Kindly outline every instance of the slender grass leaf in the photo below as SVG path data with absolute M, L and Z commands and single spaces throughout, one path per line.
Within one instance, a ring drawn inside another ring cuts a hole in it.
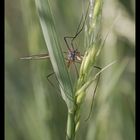
M 59 40 L 58 42 L 58 37 L 56 33 L 55 26 L 52 13 L 51 11 L 50 4 L 49 0 L 36 0 L 36 5 L 39 16 L 39 18 L 42 30 L 44 37 L 48 50 L 50 57 L 50 58 L 54 71 L 59 82 L 60 87 L 62 96 L 66 103 L 69 109 L 73 107 L 73 87 L 66 67 L 62 51 L 60 45 Z

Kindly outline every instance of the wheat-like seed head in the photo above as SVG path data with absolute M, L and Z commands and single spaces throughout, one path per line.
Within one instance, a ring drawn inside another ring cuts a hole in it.
M 95 0 L 94 5 L 93 4 L 91 0 L 90 3 L 90 9 L 93 9 L 89 11 L 90 24 L 89 23 L 88 27 L 86 35 L 87 35 L 86 38 L 89 39 L 90 37 L 90 41 L 86 41 L 91 43 L 87 44 L 88 46 L 84 56 L 83 59 L 80 69 L 79 76 L 76 87 L 75 94 L 75 102 L 77 107 L 75 115 L 75 121 L 76 126 L 75 131 L 77 131 L 79 126 L 80 120 L 80 116 L 79 114 L 81 105 L 84 99 L 86 94 L 86 91 L 87 87 L 92 83 L 88 83 L 90 79 L 90 75 L 94 65 L 96 61 L 97 55 L 100 49 L 100 42 L 96 33 L 98 33 L 100 28 L 99 28 L 101 20 L 102 6 L 102 0 Z M 94 40 L 95 39 L 97 40 Z

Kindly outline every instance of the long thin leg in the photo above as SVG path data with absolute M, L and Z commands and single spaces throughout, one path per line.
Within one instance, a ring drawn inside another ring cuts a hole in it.
M 89 8 L 89 4 L 88 7 L 86 14 L 85 19 L 81 28 L 79 31 L 77 31 L 75 35 L 71 41 L 71 45 L 73 45 L 73 42 L 76 37 L 81 33 L 85 25 L 85 24 L 87 17 Z
M 103 69 L 97 66 L 94 66 L 94 68 L 96 68 L 100 70 Z
M 56 73 L 53 72 L 51 73 L 48 75 L 47 74 L 47 79 L 52 86 L 56 88 L 54 84 L 53 84 L 49 78 Z
M 67 46 L 68 50 L 70 50 L 70 48 L 68 44 L 67 39 L 71 39 L 75 37 L 73 36 L 66 36 L 65 35 L 64 40 Z M 83 14 L 80 21 L 80 22 L 77 28 L 76 33 L 76 35 L 78 31 L 82 22 L 83 16 Z M 72 45 L 71 45 L 74 50 L 74 48 L 73 43 Z
M 83 13 L 82 16 L 80 20 L 80 22 L 77 28 L 76 33 L 77 34 L 82 22 L 83 18 Z
M 83 17 L 83 15 L 80 21 L 80 24 L 79 24 L 75 35 L 73 36 L 65 36 L 64 39 L 68 49 L 70 50 L 70 48 L 68 44 L 67 39 L 73 39 L 71 41 L 71 45 L 74 51 L 74 47 L 73 42 L 74 40 L 83 29 L 84 27 L 83 25 L 81 30 L 80 28 L 80 32 L 78 31 L 80 27 Z
M 72 37 L 66 37 L 68 36 L 64 37 L 64 40 L 69 51 L 71 51 L 71 50 L 68 44 L 67 39 L 68 38 L 74 38 Z M 73 45 L 72 48 L 74 49 Z
M 32 55 L 20 58 L 22 60 L 35 60 L 46 59 L 50 58 L 48 54 L 46 53 L 42 54 Z
M 59 87 L 58 87 L 54 85 L 49 78 L 56 73 L 53 72 L 51 73 L 48 75 L 47 74 L 47 79 L 49 82 L 55 89 L 58 94 L 60 95 L 60 91 L 59 93 L 58 91 L 56 88 L 57 87 L 59 90 Z M 59 82 L 57 78 L 56 79 L 57 81 L 62 89 L 63 89 L 63 87 L 60 82 Z M 66 94 L 67 97 L 71 100 L 72 100 L 72 97 L 70 97 Z M 64 90 L 64 92 L 68 92 L 66 91 Z
M 93 93 L 91 105 L 89 114 L 87 118 L 84 120 L 86 121 L 90 118 L 93 106 L 95 96 L 99 82 L 100 78 L 100 74 L 99 74 L 95 88 Z M 96 68 L 100 70 L 101 70 L 101 68 L 97 66 L 94 66 L 94 68 Z
M 54 85 L 51 81 L 50 78 L 51 76 L 53 76 L 55 73 L 53 72 L 48 75 L 47 75 L 47 80 L 48 80 L 48 82 L 51 84 L 52 87 L 54 87 L 55 91 L 60 95 L 60 92 L 58 92 L 59 91 L 59 87 Z M 56 88 L 58 88 L 56 89 Z M 58 90 L 57 90 L 58 89 Z

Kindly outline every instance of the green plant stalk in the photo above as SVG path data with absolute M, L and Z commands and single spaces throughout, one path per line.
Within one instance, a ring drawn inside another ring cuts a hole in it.
M 68 112 L 67 126 L 67 134 L 66 139 L 69 140 L 74 140 L 75 134 L 75 122 L 74 118 L 75 114 L 74 112 Z
M 87 32 L 89 38 L 92 40 L 92 38 L 93 38 L 97 39 L 95 41 L 90 43 L 86 50 L 80 69 L 79 77 L 78 79 L 75 90 L 75 107 L 72 112 L 69 112 L 68 115 L 67 130 L 67 134 L 68 140 L 74 140 L 75 138 L 76 133 L 79 127 L 80 121 L 80 108 L 82 103 L 85 98 L 86 92 L 86 90 L 89 86 L 96 78 L 98 76 L 96 76 L 90 80 L 90 75 L 94 65 L 96 61 L 96 58 L 99 54 L 101 47 L 101 42 L 98 38 L 98 36 L 97 36 L 100 29 L 101 16 L 102 10 L 102 0 L 95 0 L 94 5 L 93 11 L 91 11 L 93 16 L 91 21 L 92 21 L 88 28 L 88 34 Z

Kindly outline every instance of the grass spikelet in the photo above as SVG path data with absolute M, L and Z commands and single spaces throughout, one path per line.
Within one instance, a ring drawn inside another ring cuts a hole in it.
M 102 10 L 102 0 L 95 0 L 94 5 L 93 4 L 91 0 L 90 3 L 90 8 L 92 11 L 90 10 L 89 15 L 90 19 L 90 24 L 88 25 L 88 29 L 86 35 L 86 39 L 89 40 L 85 42 L 89 42 L 85 45 L 90 45 L 86 47 L 87 49 L 84 56 L 80 69 L 79 78 L 77 82 L 75 95 L 76 103 L 77 107 L 76 112 L 79 112 L 80 110 L 81 105 L 84 99 L 86 94 L 86 91 L 87 87 L 95 80 L 90 81 L 90 75 L 94 65 L 96 61 L 97 55 L 100 49 L 101 45 L 100 40 L 98 38 L 98 34 L 100 30 L 100 26 Z M 80 123 L 80 119 L 79 118 L 77 122 L 75 122 L 76 126 L 76 130 L 77 132 Z M 76 113 L 74 114 L 78 114 L 80 113 Z M 95 77 L 94 79 L 96 79 Z M 76 115 L 75 117 L 77 117 Z

